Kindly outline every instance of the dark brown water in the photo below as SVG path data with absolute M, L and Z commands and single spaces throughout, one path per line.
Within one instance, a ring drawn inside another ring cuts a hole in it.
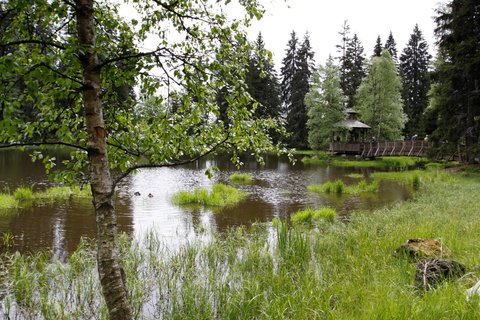
M 370 196 L 351 196 L 323 195 L 313 194 L 307 191 L 307 185 L 318 184 L 331 180 L 342 179 L 347 184 L 355 183 L 359 181 L 345 176 L 350 173 L 361 173 L 368 177 L 370 171 L 347 168 L 304 166 L 299 160 L 294 166 L 285 159 L 269 156 L 264 167 L 252 161 L 244 161 L 245 165 L 239 172 L 228 162 L 228 158 L 220 157 L 198 161 L 192 165 L 174 168 L 145 169 L 127 178 L 118 189 L 116 205 L 120 230 L 138 238 L 150 230 L 155 230 L 168 243 L 173 245 L 196 236 L 208 234 L 212 230 L 221 232 L 232 226 L 249 225 L 255 222 L 269 222 L 275 217 L 288 217 L 291 213 L 309 206 L 317 207 L 328 206 L 335 207 L 340 214 L 346 215 L 356 209 L 371 210 L 393 202 L 407 199 L 410 195 L 402 186 L 392 183 L 381 183 L 378 194 Z M 67 203 L 19 210 L 17 215 L 6 217 L 0 216 L 0 234 L 8 232 L 14 236 L 15 244 L 14 248 L 22 252 L 37 251 L 49 247 L 60 257 L 65 257 L 76 248 L 81 237 L 95 237 L 95 219 L 90 200 L 77 200 Z M 192 190 L 196 187 L 210 188 L 213 183 L 220 181 L 229 184 L 228 177 L 235 172 L 248 173 L 254 176 L 254 183 L 250 185 L 236 185 L 241 189 L 249 193 L 248 198 L 236 207 L 213 212 L 203 208 L 182 208 L 171 204 L 170 199 L 175 192 L 183 190 Z M 49 184 L 41 164 L 32 163 L 27 153 L 2 150 L 0 154 L 0 187 L 12 190 L 19 186 L 29 186 L 42 187 Z M 206 169 L 216 165 L 220 169 L 210 181 L 204 174 Z M 56 158 L 61 159 L 67 155 L 57 150 Z M 139 191 L 139 196 L 133 195 Z

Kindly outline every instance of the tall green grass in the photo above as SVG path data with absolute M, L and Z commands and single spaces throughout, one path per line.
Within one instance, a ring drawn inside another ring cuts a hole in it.
M 323 184 L 319 185 L 312 185 L 308 186 L 308 190 L 312 192 L 321 193 L 325 193 L 330 194 L 328 193 L 341 194 L 351 194 L 370 193 L 378 191 L 378 182 L 376 181 L 369 183 L 362 179 L 358 184 L 349 186 L 345 185 L 345 184 L 341 179 L 334 181 L 328 181 Z
M 205 189 L 196 188 L 193 192 L 188 192 L 182 191 L 173 195 L 172 202 L 179 205 L 194 205 L 217 206 L 231 206 L 237 204 L 246 198 L 247 194 L 235 188 L 219 183 L 215 183 L 210 192 Z
M 232 174 L 229 178 L 229 180 L 235 183 L 244 184 L 250 184 L 253 182 L 253 178 L 252 175 L 248 174 L 243 174 L 235 173 L 237 174 Z
M 238 228 L 221 235 L 213 235 L 208 242 L 194 240 L 179 246 L 177 250 L 169 250 L 158 234 L 151 233 L 141 242 L 120 236 L 120 254 L 123 262 L 135 317 L 141 319 L 411 319 L 480 319 L 480 299 L 467 301 L 464 292 L 480 278 L 478 247 L 480 240 L 480 180 L 458 178 L 450 180 L 432 179 L 430 184 L 424 184 L 414 199 L 375 211 L 352 214 L 348 223 L 330 224 L 323 228 L 308 229 L 289 226 L 285 221 L 278 220 L 274 227 L 259 224 L 250 229 Z M 2 253 L 1 299 L 2 309 L 13 319 L 52 319 L 105 318 L 105 308 L 96 274 L 93 249 L 84 244 L 66 264 L 45 255 L 24 256 L 17 254 Z M 419 293 L 413 286 L 415 267 L 408 260 L 395 257 L 394 252 L 406 239 L 419 238 L 443 238 L 443 243 L 451 249 L 454 259 L 469 267 L 469 273 L 460 280 L 444 282 L 437 289 Z
M 381 157 L 374 159 L 365 159 L 361 160 L 351 159 L 343 157 L 333 156 L 328 157 L 326 156 L 321 157 L 317 156 L 312 156 L 310 157 L 305 157 L 301 160 L 304 164 L 313 165 L 330 165 L 340 167 L 370 168 L 391 169 L 404 169 L 416 167 L 423 165 L 427 162 L 426 158 L 397 156 L 393 157 Z
M 307 209 L 299 211 L 291 215 L 291 219 L 294 224 L 303 224 L 310 225 L 315 222 L 322 221 L 334 222 L 336 215 L 335 209 L 329 208 L 322 208 L 315 210 L 311 208 L 307 208 Z
M 0 193 L 0 215 L 7 215 L 15 213 L 15 209 L 21 207 L 28 207 L 38 205 L 50 204 L 56 201 L 66 201 L 72 197 L 86 198 L 91 196 L 91 191 L 87 188 L 82 189 L 78 187 L 55 186 L 42 191 L 34 192 L 32 188 L 22 187 L 16 189 L 13 194 L 7 193 Z

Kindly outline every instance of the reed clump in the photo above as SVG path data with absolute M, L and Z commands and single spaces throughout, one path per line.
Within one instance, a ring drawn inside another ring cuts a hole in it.
M 323 184 L 319 185 L 312 185 L 308 186 L 308 190 L 312 192 L 318 193 L 337 194 L 351 194 L 349 195 L 364 193 L 373 193 L 378 191 L 378 182 L 373 180 L 370 184 L 365 180 L 361 180 L 358 184 L 354 185 L 348 186 L 341 180 L 337 180 L 335 181 L 328 181 Z
M 193 205 L 216 206 L 224 207 L 227 206 L 232 206 L 237 204 L 246 198 L 247 194 L 233 187 L 219 183 L 215 183 L 210 192 L 207 189 L 197 188 L 192 192 L 181 191 L 172 196 L 172 203 L 179 205 Z
M 312 208 L 308 208 L 304 210 L 298 211 L 291 215 L 291 219 L 294 225 L 303 224 L 310 225 L 316 222 L 323 221 L 334 222 L 336 215 L 336 210 L 332 208 L 321 208 L 316 210 Z
M 230 174 L 229 180 L 232 182 L 240 184 L 250 184 L 253 182 L 253 178 L 252 175 L 248 174 L 244 174 L 236 173 L 231 175 Z
M 87 188 L 80 189 L 82 188 L 76 186 L 72 187 L 62 186 L 54 186 L 41 191 L 34 192 L 32 188 L 26 187 L 18 187 L 12 194 L 8 193 L 0 193 L 0 214 L 6 215 L 14 213 L 14 209 L 21 207 L 29 207 L 39 205 L 51 204 L 57 201 L 68 201 L 71 197 L 86 198 L 91 197 L 91 191 Z

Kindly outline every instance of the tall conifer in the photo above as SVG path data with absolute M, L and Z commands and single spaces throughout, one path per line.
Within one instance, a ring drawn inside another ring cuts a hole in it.
M 383 50 L 382 42 L 379 34 L 377 37 L 377 39 L 374 47 L 373 56 L 380 57 Z
M 453 0 L 444 7 L 438 11 L 436 35 L 438 41 L 440 62 L 437 67 L 436 74 L 436 81 L 432 94 L 432 108 L 436 112 L 438 127 L 433 134 L 433 138 L 440 150 L 450 149 L 452 151 L 460 149 L 465 156 L 465 161 L 473 162 L 480 157 L 480 52 L 479 48 L 480 38 L 480 5 L 478 0 Z
M 415 134 L 423 133 L 422 115 L 428 104 L 428 92 L 430 85 L 428 72 L 431 56 L 428 51 L 428 44 L 424 39 L 421 31 L 416 24 L 407 45 L 400 56 L 400 68 L 403 88 L 402 92 L 402 96 L 404 103 L 404 110 L 408 118 L 404 131 L 407 136 Z

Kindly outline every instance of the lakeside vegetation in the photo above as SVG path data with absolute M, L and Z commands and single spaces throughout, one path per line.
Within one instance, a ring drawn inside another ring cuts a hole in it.
M 27 187 L 18 187 L 13 193 L 5 192 L 0 194 L 0 215 L 7 215 L 14 214 L 16 208 L 51 204 L 57 201 L 66 201 L 72 197 L 87 198 L 92 196 L 89 188 L 72 187 L 62 186 L 54 186 L 41 191 L 34 191 L 33 188 Z
M 215 183 L 210 192 L 206 189 L 199 188 L 195 188 L 193 192 L 181 191 L 172 196 L 172 203 L 179 205 L 199 205 L 219 207 L 234 206 L 246 198 L 247 194 L 233 187 L 219 183 Z
M 354 159 L 346 157 L 331 155 L 331 153 L 325 152 L 310 153 L 303 153 L 312 155 L 303 157 L 301 161 L 306 165 L 332 166 L 341 167 L 364 168 L 395 169 L 410 169 L 420 167 L 442 169 L 452 167 L 458 165 L 459 163 L 455 161 L 443 161 L 433 162 L 423 157 L 412 157 L 402 156 L 380 157 L 373 159 L 365 158 L 367 159 Z
M 235 183 L 242 184 L 250 184 L 253 182 L 253 178 L 252 175 L 248 174 L 244 174 L 236 173 L 237 174 L 232 174 L 229 178 L 230 181 Z
M 370 212 L 358 212 L 351 215 L 348 223 L 334 219 L 321 228 L 307 229 L 289 225 L 284 221 L 272 224 L 258 224 L 248 229 L 236 228 L 224 235 L 214 235 L 209 243 L 196 241 L 184 244 L 175 252 L 168 252 L 156 233 L 150 233 L 141 244 L 122 235 L 120 249 L 126 272 L 132 304 L 137 317 L 160 317 L 172 319 L 197 318 L 223 318 L 250 319 L 254 318 L 333 319 L 479 319 L 480 305 L 478 297 L 467 301 L 465 291 L 480 279 L 480 259 L 478 255 L 480 220 L 480 178 L 474 171 L 465 170 L 469 175 L 425 171 L 422 178 L 425 182 L 412 200 Z M 38 253 L 32 256 L 6 253 L 2 254 L 2 287 L 6 290 L 2 299 L 4 310 L 12 316 L 57 318 L 86 317 L 105 314 L 106 308 L 100 296 L 100 285 L 95 274 L 95 253 L 85 241 L 66 263 L 53 259 L 50 253 Z M 394 252 L 404 241 L 412 238 L 440 239 L 452 252 L 452 258 L 466 265 L 468 269 L 467 275 L 456 281 L 444 282 L 437 288 L 422 293 L 413 287 L 415 266 L 406 259 L 395 257 Z M 413 172 L 399 172 L 395 178 L 411 176 Z M 273 231 L 273 238 L 269 237 L 269 230 Z
M 320 185 L 312 185 L 308 186 L 308 190 L 312 192 L 319 193 L 323 193 L 350 194 L 373 193 L 378 191 L 378 181 L 374 181 L 370 183 L 362 179 L 358 184 L 354 185 L 347 185 L 341 180 L 339 179 L 335 181 L 328 181 Z

